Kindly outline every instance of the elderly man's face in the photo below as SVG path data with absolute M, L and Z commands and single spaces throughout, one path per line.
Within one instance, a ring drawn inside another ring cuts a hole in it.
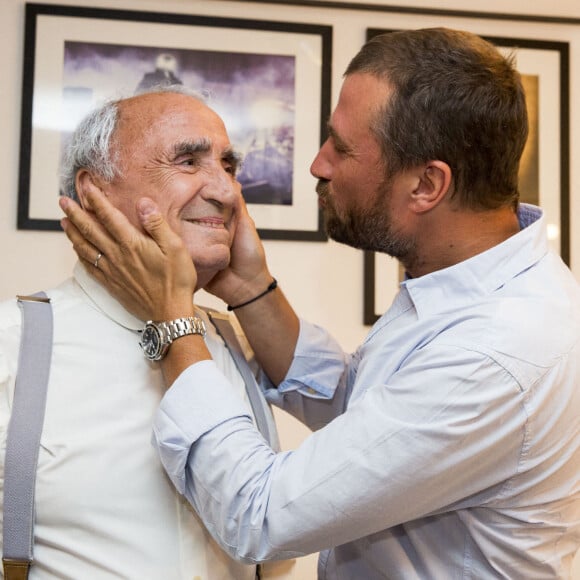
M 169 224 L 184 240 L 198 272 L 198 287 L 202 287 L 220 270 L 229 265 L 230 251 L 236 225 L 235 207 L 240 194 L 239 184 L 235 181 L 236 159 L 223 123 L 218 115 L 202 103 L 185 95 L 173 93 L 153 93 L 133 98 L 121 104 L 118 129 L 113 140 L 113 151 L 118 157 L 121 176 L 105 186 L 113 203 L 126 214 L 133 224 L 137 225 L 136 200 L 146 195 L 156 201 Z

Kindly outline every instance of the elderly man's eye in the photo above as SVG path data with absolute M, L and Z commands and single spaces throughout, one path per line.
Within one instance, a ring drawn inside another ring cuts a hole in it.
M 231 164 L 227 164 L 223 166 L 225 171 L 233 176 L 235 176 L 237 172 L 238 168 L 237 165 Z
M 225 171 L 233 176 L 237 174 L 241 166 L 241 156 L 237 153 L 233 151 L 228 151 L 226 155 L 222 159 L 222 165 Z

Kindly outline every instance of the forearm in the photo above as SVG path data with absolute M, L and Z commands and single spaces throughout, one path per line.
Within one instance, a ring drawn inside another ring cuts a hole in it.
M 382 383 L 383 372 L 374 373 L 376 380 L 347 412 L 310 436 L 295 451 L 275 454 L 255 429 L 246 410 L 214 363 L 202 363 L 188 369 L 167 393 L 155 421 L 155 441 L 166 470 L 179 491 L 189 499 L 212 534 L 231 556 L 248 562 L 293 556 L 337 545 L 431 514 L 484 490 L 486 499 L 493 486 L 513 476 L 518 467 L 526 419 L 508 373 L 490 367 L 490 383 L 502 382 L 505 396 L 493 397 L 462 377 L 471 375 L 481 363 L 480 359 L 468 362 L 452 377 L 444 368 L 436 368 L 429 389 L 420 388 L 425 367 L 422 363 L 399 373 L 389 390 Z M 469 404 L 449 431 L 450 409 L 456 414 L 456 401 L 475 398 L 480 411 L 475 418 Z M 510 421 L 502 422 L 490 439 L 490 426 L 503 416 L 513 416 Z M 418 393 L 427 400 L 419 406 L 415 401 Z M 432 357 L 442 359 L 440 349 Z
M 234 310 L 239 321 L 261 367 L 273 384 L 278 385 L 285 377 L 292 362 L 299 333 L 300 324 L 297 316 L 279 287 L 255 301 Z
M 187 335 L 176 340 L 172 343 L 165 358 L 160 361 L 160 363 L 165 381 L 167 387 L 171 386 L 182 372 L 191 365 L 204 360 L 209 360 L 212 358 L 203 338 L 199 335 Z

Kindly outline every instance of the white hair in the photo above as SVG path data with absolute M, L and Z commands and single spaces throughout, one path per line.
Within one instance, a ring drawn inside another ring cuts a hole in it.
M 66 149 L 61 168 L 61 195 L 78 200 L 75 183 L 77 173 L 81 169 L 87 169 L 109 182 L 120 175 L 117 156 L 111 154 L 111 141 L 116 130 L 119 116 L 119 105 L 124 101 L 136 95 L 109 100 L 89 113 L 79 124 L 75 130 Z M 151 87 L 135 94 L 141 95 L 152 93 L 175 93 L 187 95 L 204 103 L 208 100 L 205 95 L 187 88 L 181 85 Z

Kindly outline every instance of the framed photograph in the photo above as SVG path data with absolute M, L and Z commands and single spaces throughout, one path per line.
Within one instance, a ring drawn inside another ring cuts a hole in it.
M 570 173 L 569 96 L 569 43 L 562 42 L 483 36 L 507 53 L 514 53 L 517 67 L 521 74 L 526 94 L 530 129 L 529 136 L 521 161 L 519 179 L 521 201 L 541 206 L 546 214 L 548 227 L 548 238 L 552 249 L 559 253 L 565 262 L 569 264 L 570 252 L 570 219 L 569 215 Z M 393 258 L 371 252 L 364 252 L 363 321 L 365 325 L 372 325 L 389 307 L 396 293 L 403 274 Z M 367 29 L 367 39 L 390 30 Z
M 18 215 L 18 229 L 59 230 L 61 214 L 58 206 L 60 162 L 63 150 L 78 121 L 93 107 L 106 100 L 130 95 L 150 86 L 160 84 L 181 84 L 207 96 L 209 105 L 223 118 L 231 140 L 244 159 L 238 176 L 249 210 L 263 239 L 298 240 L 326 240 L 315 190 L 315 180 L 309 173 L 309 166 L 324 138 L 330 103 L 332 27 L 322 25 L 103 9 L 53 5 L 26 4 L 26 17 Z

